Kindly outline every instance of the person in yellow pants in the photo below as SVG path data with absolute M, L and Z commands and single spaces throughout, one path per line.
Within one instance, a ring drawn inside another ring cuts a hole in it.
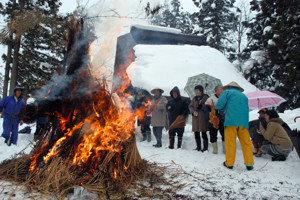
M 226 127 L 225 128 L 225 145 L 227 150 L 226 155 L 226 160 L 225 162 L 226 166 L 233 166 L 235 161 L 236 151 L 236 139 L 238 136 L 241 145 L 245 162 L 246 166 L 253 166 L 254 163 L 253 158 L 252 146 L 249 134 L 248 129 L 247 129 L 243 127 L 228 126 Z
M 219 98 L 218 102 L 215 106 L 215 110 L 222 110 L 225 114 L 225 124 L 224 122 L 225 130 L 225 136 L 226 156 L 226 160 L 223 164 L 226 168 L 232 169 L 235 161 L 236 149 L 236 138 L 238 137 L 242 148 L 245 164 L 247 170 L 252 170 L 254 164 L 252 148 L 249 131 L 249 113 L 248 98 L 241 92 L 245 91 L 235 82 L 232 82 L 225 86 L 224 87 L 224 91 Z

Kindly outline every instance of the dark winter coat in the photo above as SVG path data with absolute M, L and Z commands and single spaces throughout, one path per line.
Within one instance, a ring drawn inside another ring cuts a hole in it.
M 151 117 L 146 115 L 146 110 L 143 117 L 144 118 L 139 119 L 138 121 L 138 125 L 144 124 L 142 125 L 146 126 L 144 125 L 150 126 L 151 121 Z M 144 107 L 143 103 L 148 103 L 149 101 L 149 99 L 144 96 L 141 98 L 136 100 L 135 105 L 135 109 L 140 109 L 143 105 Z
M 176 86 L 170 91 L 171 98 L 168 102 L 166 106 L 166 108 L 168 112 L 169 124 L 171 125 L 179 115 L 182 115 L 186 118 L 188 115 L 189 114 L 188 103 L 186 100 L 181 97 L 180 92 L 177 86 Z M 178 97 L 175 99 L 172 94 L 173 90 L 174 91 L 178 94 Z M 172 108 L 168 109 L 169 105 Z
M 205 94 L 204 94 L 200 96 L 195 96 L 189 106 L 189 110 L 192 116 L 192 131 L 195 132 L 200 132 L 209 131 L 208 120 L 205 116 L 204 107 L 205 109 L 205 103 L 209 96 Z M 194 114 L 195 110 L 198 113 L 196 117 Z
M 252 141 L 259 143 L 264 143 L 262 142 L 266 139 L 260 134 L 256 131 L 260 129 L 260 125 L 262 125 L 265 129 L 267 125 L 265 118 L 259 118 L 259 119 L 251 121 L 250 123 L 249 121 L 249 132 L 252 139 Z

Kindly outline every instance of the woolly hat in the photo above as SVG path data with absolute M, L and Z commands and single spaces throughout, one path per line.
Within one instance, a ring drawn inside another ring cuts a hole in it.
M 203 93 L 203 86 L 199 85 L 195 86 L 194 90 L 198 89 L 200 91 Z
M 238 83 L 234 82 L 230 82 L 230 83 L 226 85 L 223 87 L 224 89 L 225 90 L 229 88 L 230 87 L 234 87 L 238 89 L 242 92 L 245 90 L 240 86 L 239 85 Z
M 269 117 L 269 119 L 278 118 L 279 118 L 279 117 L 278 113 L 274 110 L 267 110 L 266 113 Z
M 267 110 L 266 108 L 263 108 L 259 110 L 258 113 L 261 113 L 265 114 Z
M 157 87 L 152 90 L 151 91 L 152 94 L 154 94 L 155 90 L 159 90 L 161 94 L 164 93 L 164 90 L 160 88 Z

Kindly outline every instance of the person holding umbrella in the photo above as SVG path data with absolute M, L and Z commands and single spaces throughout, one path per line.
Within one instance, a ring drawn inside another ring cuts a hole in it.
M 263 153 L 267 153 L 274 157 L 272 157 L 272 161 L 285 161 L 289 154 L 292 150 L 292 143 L 287 133 L 283 127 L 283 125 L 282 127 L 283 121 L 275 110 L 267 110 L 265 114 L 265 118 L 267 123 L 267 127 L 266 129 L 261 125 L 259 130 L 257 132 L 261 134 L 271 143 L 262 145 L 261 149 Z
M 180 92 L 177 86 L 175 86 L 170 92 L 171 98 L 168 102 L 166 106 L 166 108 L 168 112 L 169 124 L 170 124 L 169 131 L 169 147 L 170 149 L 174 149 L 175 136 L 177 132 L 178 138 L 178 142 L 177 147 L 181 149 L 183 134 L 184 133 L 185 119 L 189 113 L 188 107 L 188 103 L 185 99 L 181 97 Z M 182 122 L 183 119 L 183 124 Z
M 225 115 L 225 123 L 224 121 L 225 130 L 224 131 L 225 135 L 226 157 L 226 161 L 222 164 L 229 169 L 232 169 L 235 161 L 236 149 L 236 137 L 238 137 L 241 144 L 242 149 L 247 170 L 252 170 L 254 163 L 253 157 L 252 146 L 248 129 L 249 127 L 249 112 L 248 99 L 242 92 L 245 90 L 239 86 L 236 82 L 232 82 L 224 86 L 224 91 L 219 98 L 218 102 L 215 106 L 215 109 L 220 110 L 224 109 Z
M 192 116 L 192 131 L 194 132 L 196 144 L 197 145 L 195 150 L 204 152 L 208 150 L 208 139 L 206 131 L 208 131 L 209 130 L 208 125 L 208 121 L 206 117 L 205 116 L 204 109 L 206 100 L 210 97 L 207 95 L 203 93 L 203 88 L 201 85 L 197 85 L 194 89 L 196 95 L 191 102 L 189 106 L 189 109 Z M 203 145 L 203 149 L 201 149 L 201 143 L 200 132 L 202 133 Z
M 158 148 L 161 147 L 162 147 L 162 131 L 163 129 L 166 125 L 166 106 L 167 102 L 168 102 L 166 98 L 162 96 L 163 90 L 157 87 L 152 90 L 151 93 L 154 94 L 154 98 L 152 100 L 152 104 L 150 107 L 150 111 L 152 111 L 151 126 L 152 124 L 153 129 L 153 133 L 157 141 L 158 142 L 154 145 L 153 146 Z

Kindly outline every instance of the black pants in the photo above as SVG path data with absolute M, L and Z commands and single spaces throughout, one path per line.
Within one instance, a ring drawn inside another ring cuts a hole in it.
M 184 130 L 184 128 L 177 128 L 169 130 L 169 134 L 170 146 L 168 147 L 174 148 L 174 145 L 176 133 L 177 133 L 178 139 L 178 146 L 181 147 L 182 141 Z
M 41 131 L 45 126 L 45 124 L 37 124 L 35 133 L 34 134 L 34 139 L 37 140 L 41 138 L 42 136 Z
M 225 123 L 221 122 L 219 124 L 219 129 L 215 129 L 214 127 L 210 127 L 209 129 L 210 137 L 210 142 L 212 143 L 217 142 L 217 135 L 218 131 L 220 132 L 222 139 L 223 143 L 224 141 L 224 124 Z
M 202 134 L 202 139 L 204 140 L 208 140 L 207 134 L 206 131 L 201 132 Z M 194 132 L 195 136 L 195 139 L 199 139 L 200 137 L 200 132 Z
M 162 133 L 163 127 L 153 127 L 153 133 L 157 141 L 157 145 L 162 145 Z

